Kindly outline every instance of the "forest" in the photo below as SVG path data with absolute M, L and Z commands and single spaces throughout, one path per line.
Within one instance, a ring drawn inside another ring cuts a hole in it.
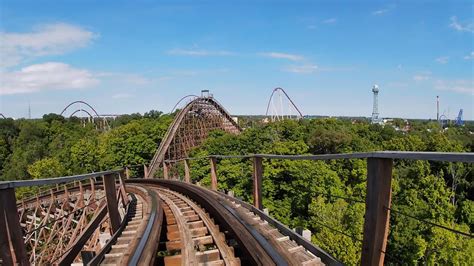
M 54 114 L 44 115 L 42 119 L 27 120 L 0 119 L 0 181 L 45 178 L 85 173 L 133 165 L 149 164 L 174 115 L 151 111 L 143 115 L 137 114 L 123 116 L 109 122 L 112 129 L 105 131 L 97 130 L 93 124 L 85 124 L 78 118 L 67 118 Z M 414 219 L 404 214 L 470 234 L 474 233 L 474 168 L 472 164 L 419 161 L 395 160 L 392 187 L 392 208 L 398 211 L 391 214 L 389 238 L 386 259 L 387 264 L 471 265 L 474 260 L 474 241 L 471 237 L 458 234 Z M 307 161 L 264 160 L 263 204 L 272 216 L 292 228 L 300 227 L 312 230 L 312 242 L 346 264 L 355 265 L 359 263 L 365 209 L 366 161 L 361 159 L 345 160 Z M 374 125 L 362 119 L 319 118 L 263 123 L 259 120 L 240 119 L 240 123 L 246 129 L 239 135 L 233 135 L 220 131 L 213 131 L 203 145 L 192 151 L 190 157 L 203 157 L 209 155 L 242 155 L 259 153 L 276 154 L 313 154 L 346 153 L 385 150 L 414 151 L 474 152 L 474 126 L 441 128 L 437 122 L 413 121 L 408 131 L 396 130 L 404 127 L 405 121 L 397 119 L 390 125 Z M 252 165 L 249 159 L 220 159 L 218 163 L 219 190 L 226 191 L 232 190 L 236 196 L 252 202 Z M 192 160 L 191 171 L 193 181 L 204 186 L 210 186 L 209 160 Z M 18 197 L 29 191 L 18 190 Z

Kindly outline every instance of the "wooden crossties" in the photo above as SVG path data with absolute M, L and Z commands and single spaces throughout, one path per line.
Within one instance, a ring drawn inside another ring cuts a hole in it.
M 367 169 L 367 185 L 366 208 L 364 228 L 364 232 L 361 265 L 383 265 L 384 259 L 384 254 L 386 247 L 388 234 L 389 220 L 389 211 L 391 200 L 391 186 L 393 159 L 368 158 Z

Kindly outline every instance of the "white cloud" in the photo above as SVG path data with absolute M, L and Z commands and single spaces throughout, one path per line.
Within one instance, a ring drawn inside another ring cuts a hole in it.
M 82 89 L 96 86 L 99 82 L 92 73 L 86 70 L 75 68 L 63 63 L 55 62 L 48 62 L 41 64 L 37 64 L 22 68 L 21 70 L 12 72 L 0 72 L 0 95 L 27 93 L 31 93 L 46 90 L 59 90 Z
M 382 15 L 388 12 L 390 10 L 388 9 L 381 9 L 379 10 L 374 11 L 373 10 L 372 15 L 378 15 L 376 16 L 381 15 Z
M 131 98 L 134 96 L 128 93 L 119 93 L 112 96 L 113 99 L 122 99 Z
M 463 58 L 466 60 L 473 60 L 474 58 L 474 52 L 472 52 Z
M 449 25 L 449 26 L 457 31 L 464 32 L 469 32 L 474 33 L 474 24 L 472 23 L 463 23 L 459 22 L 456 16 L 453 16 L 450 18 L 451 22 Z
M 53 24 L 47 24 L 35 27 L 33 31 L 24 33 L 0 32 L 0 38 L 1 42 L 0 51 L 2 58 L 0 65 L 2 67 L 11 67 L 19 64 L 25 60 L 41 56 L 62 54 L 73 50 L 79 48 L 87 46 L 92 40 L 99 35 L 74 25 L 63 23 L 55 23 Z
M 413 80 L 418 81 L 425 81 L 431 79 L 431 72 L 427 71 L 425 72 L 421 72 L 413 76 Z
M 457 93 L 472 95 L 474 96 L 474 80 L 437 80 L 434 84 L 435 89 L 439 90 L 450 91 Z
M 441 64 L 445 64 L 448 63 L 449 59 L 449 57 L 447 56 L 442 56 L 437 58 L 436 57 L 435 61 Z
M 284 71 L 293 73 L 304 74 L 310 74 L 315 72 L 318 70 L 318 66 L 313 64 L 305 64 L 307 65 L 294 66 L 290 66 L 284 69 Z
M 274 58 L 279 59 L 286 59 L 292 61 L 301 61 L 305 59 L 304 57 L 299 55 L 293 54 L 284 53 L 276 52 L 267 52 L 265 53 L 260 53 L 259 55 L 266 57 Z
M 171 55 L 190 56 L 228 56 L 235 55 L 235 53 L 227 51 L 219 51 L 199 50 L 195 50 L 177 49 L 173 49 L 166 52 Z
M 337 19 L 335 18 L 328 18 L 330 19 L 323 20 L 322 23 L 325 24 L 333 24 L 337 22 Z
M 385 14 L 392 10 L 397 6 L 395 5 L 391 5 L 385 8 L 373 11 L 371 14 L 375 16 L 380 16 Z

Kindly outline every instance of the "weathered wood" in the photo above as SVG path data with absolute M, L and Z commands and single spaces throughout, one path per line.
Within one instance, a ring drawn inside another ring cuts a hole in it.
M 129 199 L 128 201 L 128 196 L 127 196 L 125 184 L 122 179 L 123 174 L 119 174 L 119 178 L 120 192 L 122 197 L 122 201 L 124 206 L 128 205 Z
M 13 249 L 14 253 L 12 256 L 14 263 L 22 265 L 29 265 L 29 263 L 23 239 L 23 235 L 19 219 L 17 206 L 15 192 L 13 188 L 6 189 L 0 190 L 0 202 L 1 200 L 3 205 L 4 211 L 4 218 L 6 223 L 6 227 L 8 231 L 9 239 L 10 244 Z
M 11 252 L 11 248 L 8 233 L 7 225 L 6 221 L 5 206 L 2 195 L 4 193 L 3 190 L 0 190 L 0 259 L 1 258 L 4 265 L 13 265 L 13 258 L 14 256 Z
M 149 178 L 148 176 L 149 172 L 148 174 L 148 169 L 147 165 L 144 164 L 143 166 L 144 170 L 144 178 Z
M 210 166 L 211 184 L 211 189 L 213 190 L 217 190 L 217 173 L 216 169 L 217 159 L 214 157 L 210 157 Z
M 110 222 L 112 230 L 112 234 L 116 232 L 120 227 L 120 215 L 118 209 L 118 205 L 116 191 L 115 180 L 115 176 L 114 174 L 110 174 L 103 177 L 104 187 L 106 195 L 107 207 Z
M 69 183 L 74 181 L 78 181 L 85 180 L 91 178 L 95 178 L 103 175 L 117 173 L 123 170 L 110 170 L 112 171 L 107 171 L 91 173 L 87 174 L 71 176 L 53 178 L 39 179 L 30 180 L 12 181 L 8 181 L 0 182 L 0 189 L 21 187 L 36 186 L 53 185 L 63 183 Z
M 389 224 L 389 211 L 391 200 L 391 186 L 393 159 L 373 158 L 368 158 L 367 165 L 367 187 L 366 206 L 363 243 L 361 262 L 362 265 L 383 265 L 384 259 L 384 253 L 386 248 Z
M 73 247 L 67 251 L 62 257 L 58 264 L 61 265 L 71 265 L 76 257 L 82 249 L 83 247 L 97 228 L 102 220 L 106 216 L 107 211 L 104 205 L 95 215 L 79 237 L 75 239 L 74 243 L 70 246 Z
M 168 164 L 165 162 L 163 162 L 163 176 L 165 180 L 169 179 Z
M 262 199 L 262 179 L 263 171 L 262 158 L 257 156 L 253 158 L 253 192 L 254 202 L 253 202 L 255 207 L 261 210 L 263 208 Z
M 130 170 L 127 166 L 125 169 L 125 178 L 128 179 L 130 178 Z
M 184 165 L 185 177 L 185 181 L 186 183 L 190 183 L 190 173 L 189 160 L 184 160 Z

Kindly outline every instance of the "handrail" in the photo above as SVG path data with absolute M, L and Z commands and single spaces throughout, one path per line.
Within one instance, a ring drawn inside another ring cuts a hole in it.
M 112 170 L 99 172 L 95 172 L 86 174 L 69 176 L 53 178 L 37 179 L 33 180 L 29 180 L 9 181 L 0 182 L 0 189 L 14 188 L 32 186 L 38 186 L 54 184 L 67 183 L 73 181 L 80 181 L 91 178 L 98 177 L 105 175 L 113 174 L 117 174 L 123 171 L 123 169 L 118 169 L 116 170 Z
M 210 167 L 211 190 L 215 191 L 218 189 L 217 164 L 217 159 L 245 159 L 252 160 L 253 168 L 253 205 L 255 209 L 260 210 L 263 208 L 262 199 L 262 188 L 263 168 L 262 159 L 289 160 L 311 160 L 362 159 L 366 160 L 367 164 L 366 194 L 363 238 L 362 243 L 361 265 L 379 265 L 383 264 L 386 253 L 386 249 L 388 237 L 389 222 L 391 206 L 391 188 L 393 164 L 395 160 L 420 160 L 429 161 L 474 163 L 474 153 L 470 152 L 428 152 L 406 151 L 373 151 L 371 152 L 345 153 L 341 154 L 295 155 L 258 154 L 240 155 L 212 155 L 190 158 L 184 158 L 176 160 L 165 160 L 163 166 L 163 179 L 169 179 L 168 170 L 168 164 L 174 164 L 180 162 L 184 162 L 185 182 L 190 183 L 190 172 L 189 161 L 207 159 Z M 472 237 L 470 233 L 465 233 L 443 226 L 435 225 L 445 229 L 465 236 Z M 395 210 L 394 213 L 402 214 Z M 421 222 L 432 223 L 428 221 Z M 343 234 L 350 237 L 353 236 Z
M 188 160 L 194 160 L 214 158 L 221 159 L 241 159 L 257 157 L 268 159 L 304 160 L 321 160 L 344 159 L 356 159 L 377 158 L 396 159 L 419 160 L 439 161 L 450 162 L 461 162 L 474 163 L 474 153 L 464 152 L 466 153 L 456 152 L 423 152 L 401 151 L 376 151 L 374 152 L 361 152 L 353 153 L 331 154 L 309 155 L 287 155 L 265 154 L 235 155 L 211 155 L 199 157 L 192 157 L 175 160 L 164 160 L 168 163 L 173 163 Z

